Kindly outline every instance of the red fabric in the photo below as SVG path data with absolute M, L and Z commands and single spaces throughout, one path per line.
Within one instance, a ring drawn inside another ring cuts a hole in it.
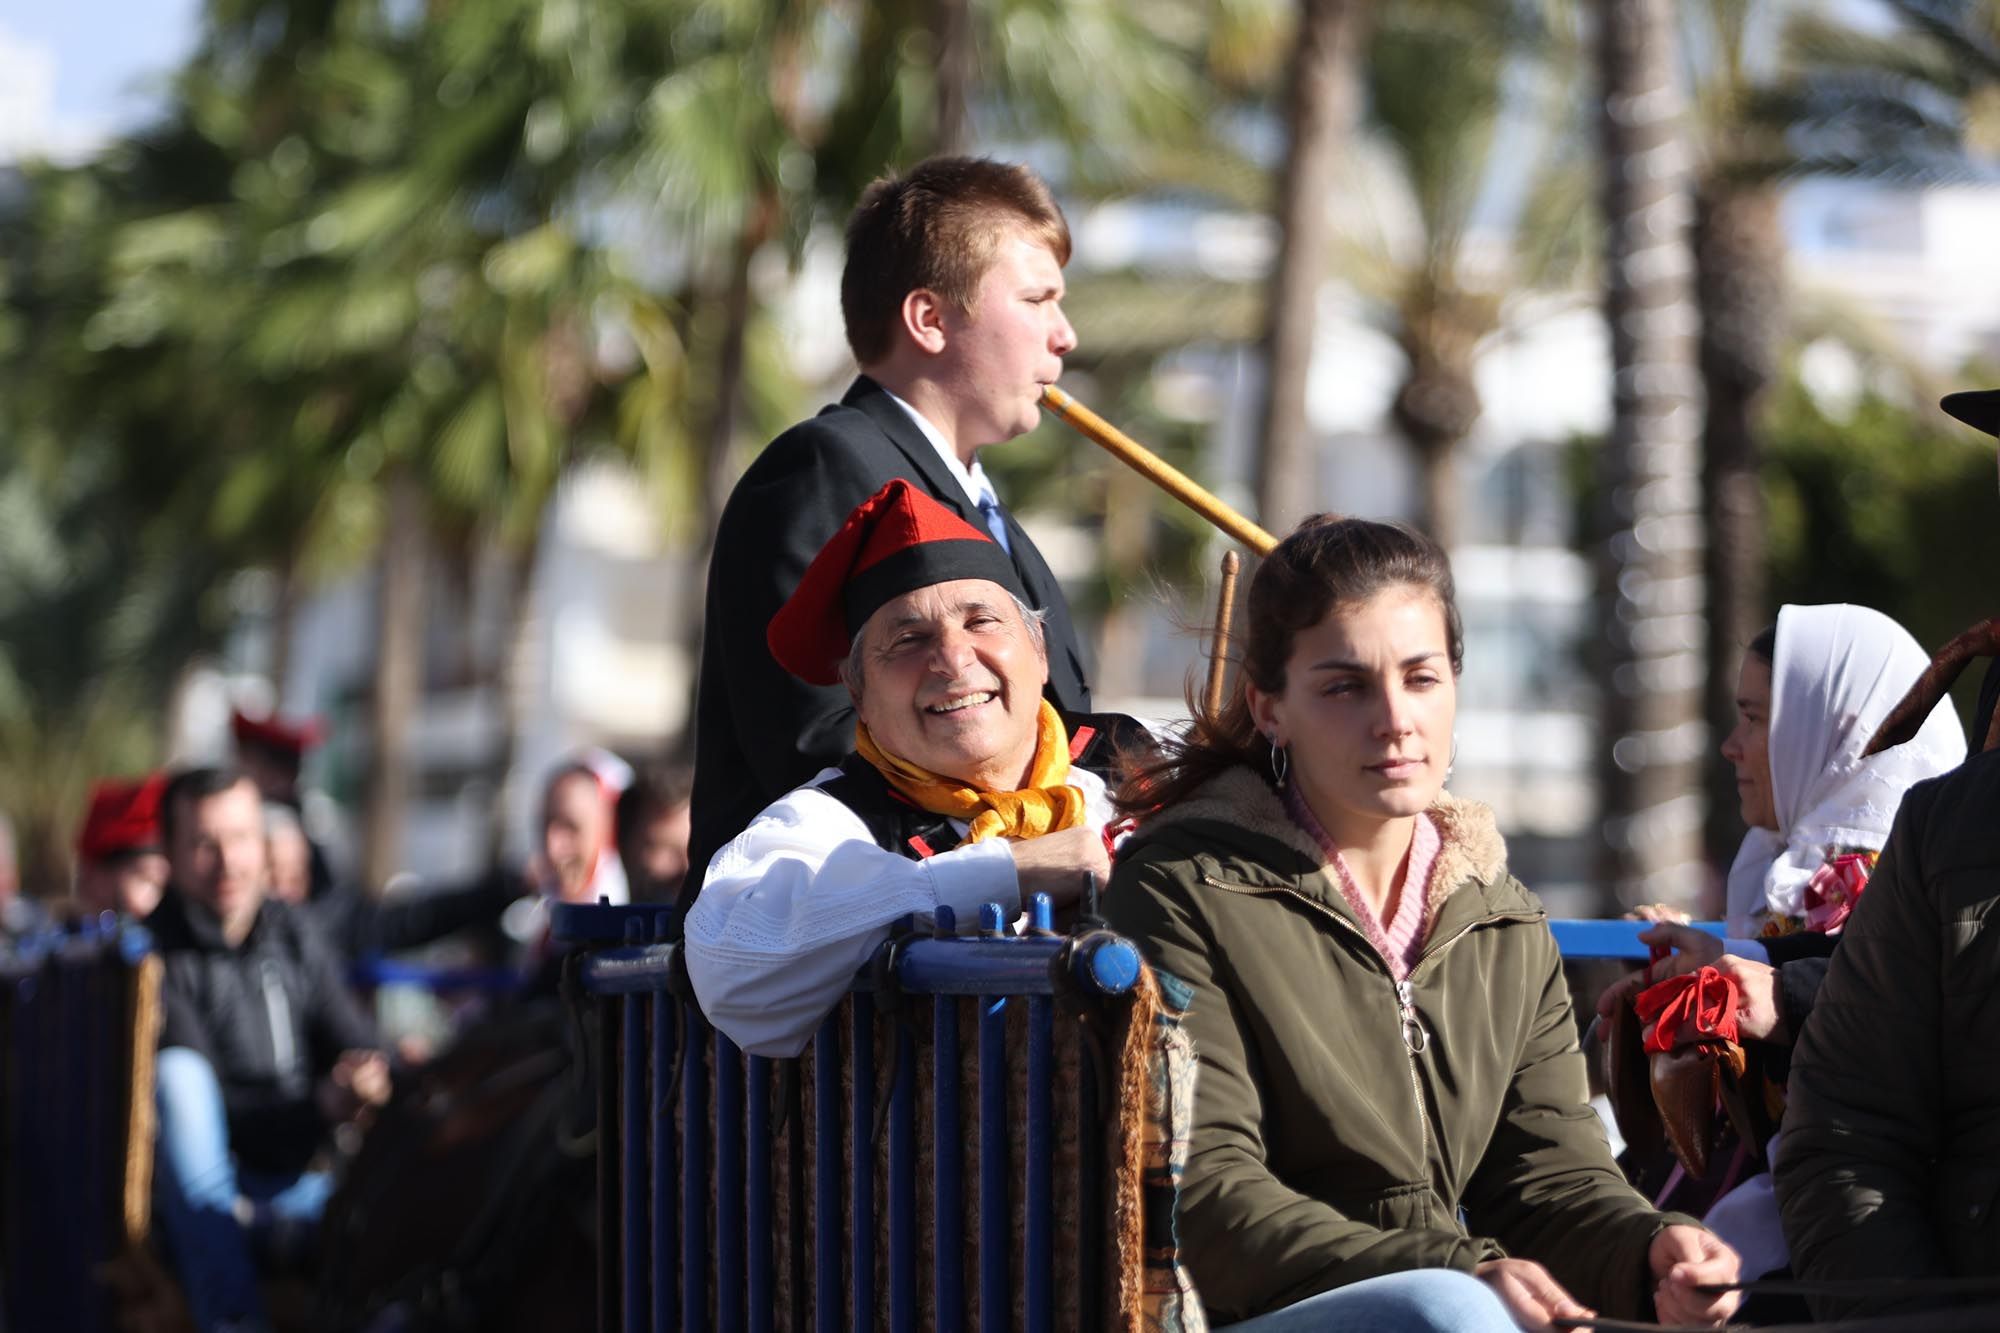
M 264 718 L 253 718 L 238 710 L 232 712 L 231 731 L 238 744 L 254 745 L 298 757 L 318 745 L 325 739 L 326 729 L 322 719 L 312 718 L 297 722 L 288 722 L 275 715 Z
M 906 480 L 896 477 L 856 508 L 809 564 L 796 589 L 767 626 L 767 645 L 782 667 L 811 684 L 836 684 L 839 664 L 850 649 L 842 591 L 850 579 L 907 548 L 937 541 L 992 541 L 990 534 L 974 527 Z
M 77 856 L 83 861 L 101 861 L 122 853 L 161 849 L 159 809 L 166 782 L 165 774 L 155 774 L 142 779 L 117 779 L 98 782 L 92 789 L 88 809 L 76 843 Z
M 1738 988 L 1736 982 L 1713 967 L 1704 966 L 1694 973 L 1669 978 L 1640 992 L 1633 1003 L 1641 1021 L 1652 1024 L 1644 1039 L 1644 1050 L 1665 1053 L 1686 1042 L 1708 1039 L 1738 1041 Z
M 1839 933 L 1866 885 L 1879 854 L 1872 852 L 1837 855 L 1813 874 L 1806 887 L 1802 902 L 1807 930 L 1831 935 Z

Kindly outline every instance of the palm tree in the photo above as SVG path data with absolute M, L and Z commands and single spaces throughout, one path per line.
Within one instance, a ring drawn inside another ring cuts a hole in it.
M 1705 710 L 1711 728 L 1725 732 L 1734 721 L 1735 662 L 1743 647 L 1773 616 L 1768 597 L 1762 433 L 1765 401 L 1776 378 L 1787 325 L 1780 192 L 1784 182 L 1806 176 L 1873 177 L 1916 183 L 1966 174 L 1966 137 L 1977 134 L 1981 91 L 2000 79 L 2000 52 L 1994 47 L 1996 8 L 1986 0 L 1894 0 L 1885 6 L 1889 32 L 1862 30 L 1834 14 L 1769 0 L 1704 0 L 1679 7 L 1691 71 L 1697 165 L 1694 243 L 1701 330 L 1700 361 L 1707 397 L 1702 435 L 1709 662 Z M 1709 801 L 1706 842 L 1711 861 L 1726 862 L 1742 834 L 1732 768 L 1713 750 L 1704 763 Z
M 1554 143 L 1541 155 L 1537 177 L 1510 218 L 1488 207 L 1483 224 L 1492 242 L 1476 265 L 1466 244 L 1495 171 L 1512 169 L 1494 157 L 1497 132 L 1509 104 L 1546 115 L 1567 106 L 1570 65 L 1560 32 L 1545 31 L 1531 6 L 1496 5 L 1482 0 L 1417 0 L 1384 11 L 1376 23 L 1366 60 L 1369 103 L 1366 142 L 1390 170 L 1362 180 L 1349 191 L 1357 199 L 1397 198 L 1411 222 L 1343 227 L 1344 271 L 1372 303 L 1404 354 L 1405 370 L 1390 415 L 1419 464 L 1419 522 L 1449 550 L 1462 534 L 1456 453 L 1483 411 L 1475 375 L 1477 355 L 1511 315 L 1509 294 L 1573 282 L 1583 250 L 1565 242 L 1575 230 L 1575 212 L 1547 206 L 1558 193 L 1575 199 L 1583 192 L 1584 164 L 1564 147 L 1554 125 L 1537 125 Z M 1531 58 L 1553 88 L 1533 104 L 1507 94 L 1508 71 Z
M 1336 158 L 1352 131 L 1358 100 L 1356 65 L 1372 14 L 1368 0 L 1301 0 L 1284 104 L 1286 152 L 1279 179 L 1276 212 L 1280 240 L 1271 278 L 1263 347 L 1266 377 L 1255 482 L 1259 514 L 1265 527 L 1283 532 L 1312 505 L 1318 490 L 1305 395 L 1315 324 L 1316 304 L 1331 238 L 1327 210 Z
M 1603 846 L 1604 879 L 1621 901 L 1690 901 L 1701 881 L 1699 760 L 1708 743 L 1700 702 L 1706 662 L 1700 570 L 1703 547 L 1698 478 L 1698 379 L 1694 327 L 1688 179 L 1670 0 L 1601 0 L 1595 7 L 1598 69 L 1602 85 L 1598 122 L 1606 229 L 1605 302 L 1614 373 L 1612 427 L 1602 461 L 1601 493 L 1609 510 L 1601 567 L 1605 591 Z

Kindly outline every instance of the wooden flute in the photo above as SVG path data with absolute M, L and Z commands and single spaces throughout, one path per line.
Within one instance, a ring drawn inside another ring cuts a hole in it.
M 1045 385 L 1040 396 L 1043 407 L 1260 556 L 1267 555 L 1278 543 L 1276 538 L 1056 386 Z

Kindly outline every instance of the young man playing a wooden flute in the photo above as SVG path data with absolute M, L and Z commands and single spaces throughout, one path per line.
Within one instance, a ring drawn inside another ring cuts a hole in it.
M 1042 556 L 997 498 L 978 461 L 979 449 L 1023 434 L 1037 423 L 1040 390 L 1057 379 L 1077 338 L 1060 308 L 1070 240 L 1067 224 L 1046 185 L 1024 167 L 982 159 L 944 156 L 869 186 L 848 226 L 842 304 L 847 337 L 861 372 L 840 403 L 783 433 L 766 448 L 736 486 L 720 520 L 707 586 L 705 630 L 698 684 L 688 903 L 712 855 L 772 802 L 851 750 L 855 713 L 844 688 L 805 684 L 772 659 L 765 629 L 816 554 L 855 506 L 899 476 L 1001 543 L 1033 608 L 1047 613 L 1048 699 L 1067 712 L 1085 712 L 1091 704 L 1083 657 L 1060 587 Z

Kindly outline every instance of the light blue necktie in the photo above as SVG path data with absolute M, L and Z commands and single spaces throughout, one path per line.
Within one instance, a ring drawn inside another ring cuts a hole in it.
M 1007 532 L 1005 518 L 997 499 L 991 492 L 987 491 L 981 494 L 978 505 L 986 526 L 996 542 L 1011 556 L 1011 545 Z

